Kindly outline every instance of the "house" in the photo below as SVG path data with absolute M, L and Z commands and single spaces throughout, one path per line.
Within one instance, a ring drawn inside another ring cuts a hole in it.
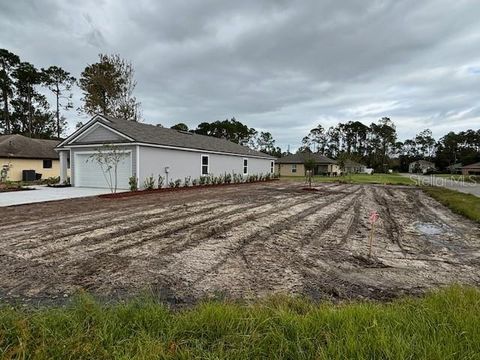
M 452 165 L 446 167 L 446 171 L 447 171 L 452 174 L 460 174 L 462 171 L 462 163 L 456 163 Z
M 336 162 L 336 161 L 317 153 L 303 152 L 291 154 L 278 159 L 276 172 L 281 176 L 305 176 L 305 167 L 304 165 L 306 161 L 313 160 L 315 164 L 313 174 L 316 175 L 335 175 L 340 173 L 340 170 Z
M 461 169 L 463 175 L 480 175 L 480 162 L 478 162 L 476 163 L 464 166 Z
M 365 173 L 367 168 L 366 167 L 365 165 L 359 163 L 349 159 L 348 159 L 344 161 L 344 166 L 343 168 L 345 173 Z
M 275 158 L 271 156 L 223 139 L 177 130 L 100 115 L 96 115 L 86 124 L 73 133 L 56 148 L 60 156 L 61 174 L 61 182 L 66 176 L 67 162 L 70 158 L 71 172 L 71 185 L 78 187 L 108 188 L 109 184 L 105 175 L 107 170 L 91 157 L 104 145 L 113 145 L 124 155 L 120 160 L 117 167 L 117 188 L 128 189 L 130 177 L 136 177 L 140 188 L 148 177 L 152 176 L 156 179 L 162 175 L 165 186 L 171 181 L 179 180 L 183 183 L 186 178 L 195 179 L 209 175 L 217 176 L 228 174 L 246 175 L 274 173 Z
M 431 162 L 424 160 L 419 160 L 413 162 L 409 164 L 409 173 L 420 173 L 424 174 L 428 172 L 436 170 L 435 164 Z
M 11 135 L 0 135 L 0 168 L 9 168 L 7 175 L 7 180 L 14 181 L 23 181 L 23 170 L 32 170 L 37 174 L 43 178 L 56 177 L 60 175 L 59 154 L 53 149 L 59 144 L 59 140 L 47 140 L 30 138 L 17 134 Z

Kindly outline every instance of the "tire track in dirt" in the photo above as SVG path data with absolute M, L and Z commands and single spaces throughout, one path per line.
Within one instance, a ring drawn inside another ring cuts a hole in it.
M 384 222 L 388 237 L 391 238 L 394 243 L 396 243 L 403 253 L 407 253 L 402 243 L 401 237 L 402 235 L 402 229 L 400 225 L 394 217 L 391 212 L 390 207 L 387 200 L 385 199 L 384 195 L 378 192 L 379 187 L 372 186 L 371 189 L 373 196 L 374 201 L 382 208 L 381 213 L 381 217 Z
M 189 269 L 189 273 L 201 273 L 188 283 L 190 285 L 202 281 L 205 277 L 214 272 L 227 262 L 233 253 L 241 253 L 245 247 L 254 241 L 264 242 L 274 235 L 287 230 L 291 227 L 298 223 L 303 219 L 331 205 L 331 201 L 326 201 L 319 204 L 315 204 L 307 203 L 300 206 L 298 211 L 291 209 L 284 214 L 277 213 L 276 218 L 261 225 L 261 229 L 253 231 L 246 235 L 233 239 L 229 239 L 225 240 L 227 247 L 222 251 L 215 252 L 223 252 L 213 260 L 213 265 L 202 271 Z M 181 263 L 184 257 L 188 257 L 188 250 L 186 255 L 177 254 Z M 182 269 L 182 265 L 172 264 L 178 269 Z M 345 195 L 336 199 L 327 199 L 330 200 L 340 200 L 345 198 Z M 351 192 L 350 195 L 354 194 L 358 189 Z M 192 249 L 192 251 L 200 251 L 200 249 Z
M 38 254 L 34 259 L 45 257 L 47 258 L 66 250 L 71 250 L 76 247 L 80 247 L 87 246 L 91 244 L 97 244 L 102 247 L 107 245 L 106 241 L 113 243 L 118 243 L 122 241 L 118 239 L 140 233 L 151 231 L 160 225 L 165 227 L 173 222 L 178 222 L 183 220 L 188 216 L 192 215 L 205 214 L 205 208 L 201 208 L 193 213 L 185 212 L 182 214 L 164 218 L 160 218 L 148 219 L 138 224 L 132 226 L 130 222 L 119 228 L 105 227 L 103 231 L 78 238 L 75 235 L 69 240 L 74 242 L 69 245 L 50 250 L 50 251 Z M 250 205 L 235 204 L 237 205 L 229 205 L 230 210 L 224 211 L 225 207 L 218 205 L 212 208 L 207 208 L 209 212 L 200 220 L 195 223 L 185 221 L 181 226 L 167 230 L 164 234 L 173 233 L 188 226 L 197 225 L 210 220 L 215 220 L 227 215 L 242 210 Z M 270 203 L 271 200 L 259 202 L 258 207 L 264 206 Z M 162 233 L 154 235 L 157 236 L 162 236 Z

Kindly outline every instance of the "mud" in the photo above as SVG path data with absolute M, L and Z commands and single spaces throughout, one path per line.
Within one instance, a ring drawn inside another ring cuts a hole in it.
M 305 295 L 317 299 L 337 300 L 363 298 L 385 300 L 406 294 L 420 294 L 427 290 L 454 283 L 480 285 L 480 226 L 454 214 L 417 188 L 405 187 L 341 184 L 326 184 L 316 187 L 316 191 L 305 191 L 301 183 L 275 182 L 270 183 L 155 194 L 115 199 L 89 198 L 28 205 L 0 209 L 0 300 L 9 301 L 50 303 L 63 302 L 78 291 L 84 290 L 106 299 L 123 298 L 149 292 L 175 305 L 187 305 L 204 298 L 217 297 L 252 299 L 276 293 Z M 372 258 L 368 256 L 368 239 L 372 228 L 367 217 L 372 210 L 379 211 L 380 218 L 375 227 Z

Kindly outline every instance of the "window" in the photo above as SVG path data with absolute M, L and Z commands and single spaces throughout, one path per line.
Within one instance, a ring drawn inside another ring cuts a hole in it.
M 248 159 L 243 159 L 243 174 L 246 175 L 248 174 Z
M 292 173 L 296 173 L 297 171 L 297 166 L 296 164 L 292 164 L 291 167 L 291 171 Z
M 201 158 L 201 172 L 202 176 L 204 175 L 208 175 L 209 173 L 209 156 L 207 155 L 202 155 Z
M 43 167 L 44 169 L 48 169 L 52 168 L 52 160 L 50 159 L 45 159 L 47 160 L 43 160 Z
M 271 161 L 271 166 L 270 170 L 273 175 L 274 172 L 274 161 Z

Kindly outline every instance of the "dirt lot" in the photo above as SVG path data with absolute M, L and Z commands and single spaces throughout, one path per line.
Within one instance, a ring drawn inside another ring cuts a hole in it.
M 0 209 L 1 224 L 0 229 L 0 298 L 11 301 L 61 301 L 81 289 L 106 297 L 125 297 L 148 290 L 172 303 L 188 304 L 204 297 L 217 296 L 250 298 L 275 293 L 305 294 L 314 298 L 344 299 L 355 298 L 389 299 L 404 293 L 420 293 L 426 289 L 454 282 L 480 285 L 480 229 L 478 225 L 452 213 L 416 188 L 331 184 L 318 185 L 319 192 L 302 191 L 302 184 L 275 182 L 140 196 L 121 199 L 90 198 L 28 205 Z M 373 209 L 380 213 L 374 244 L 374 258 L 368 259 L 369 213 Z

